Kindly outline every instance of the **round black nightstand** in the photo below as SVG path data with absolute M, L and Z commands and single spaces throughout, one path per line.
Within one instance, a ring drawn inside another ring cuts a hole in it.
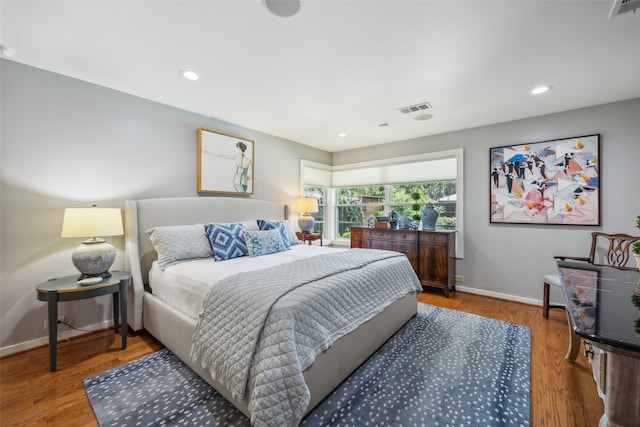
M 111 276 L 95 284 L 87 285 L 78 284 L 78 274 L 61 278 L 51 279 L 38 285 L 36 289 L 38 300 L 48 302 L 48 310 L 49 345 L 50 365 L 50 371 L 56 371 L 57 337 L 58 302 L 80 300 L 113 293 L 114 330 L 117 334 L 121 322 L 122 349 L 126 349 L 127 329 L 127 288 L 131 280 L 131 274 L 127 272 L 114 271 Z

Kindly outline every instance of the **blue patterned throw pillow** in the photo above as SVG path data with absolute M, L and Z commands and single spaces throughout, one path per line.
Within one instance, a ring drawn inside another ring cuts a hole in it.
M 284 244 L 286 249 L 290 249 L 290 243 L 288 234 L 286 229 L 284 225 L 281 221 L 270 221 L 259 219 L 257 221 L 259 229 L 263 231 L 275 229 L 279 231 Z
M 280 231 L 276 229 L 270 229 L 272 230 L 258 231 L 243 231 L 242 234 L 245 240 L 248 251 L 250 257 L 254 257 L 274 253 L 286 251 L 287 249 L 283 241 Z
M 205 231 L 214 254 L 215 261 L 220 261 L 238 257 L 247 256 L 248 252 L 243 236 L 242 237 L 243 228 L 241 224 L 206 224 Z

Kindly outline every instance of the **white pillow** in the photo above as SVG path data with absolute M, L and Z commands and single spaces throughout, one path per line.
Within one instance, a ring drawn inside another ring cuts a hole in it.
M 298 239 L 298 238 L 291 224 L 288 220 L 282 221 L 283 225 L 284 223 L 285 230 L 289 238 L 289 241 L 290 245 L 294 245 L 303 243 Z
M 242 225 L 244 231 L 259 231 L 259 228 L 256 220 L 251 220 L 247 221 L 239 221 L 238 223 Z
M 158 266 L 163 271 L 168 267 L 177 263 L 195 259 L 209 258 L 214 256 L 203 225 L 182 225 L 180 226 L 165 226 L 155 227 L 146 231 L 150 238 L 152 244 L 158 255 Z

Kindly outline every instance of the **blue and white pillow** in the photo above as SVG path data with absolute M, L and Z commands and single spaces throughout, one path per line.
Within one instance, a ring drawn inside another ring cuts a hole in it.
M 269 229 L 271 230 L 257 231 L 244 231 L 242 232 L 248 251 L 250 257 L 255 257 L 285 251 L 288 249 L 285 245 L 281 234 L 278 229 Z
M 242 235 L 243 229 L 242 224 L 235 223 L 229 224 L 214 224 L 206 224 L 204 228 L 213 252 L 215 261 L 220 261 L 248 255 L 248 250 Z
M 287 231 L 286 227 L 282 221 L 271 221 L 259 219 L 257 221 L 259 229 L 263 231 L 275 229 L 279 231 L 286 249 L 289 249 L 291 245 Z

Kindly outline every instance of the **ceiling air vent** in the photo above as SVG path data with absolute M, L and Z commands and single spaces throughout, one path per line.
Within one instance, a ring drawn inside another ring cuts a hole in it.
M 613 7 L 610 14 L 609 19 L 611 19 L 616 16 L 632 11 L 635 13 L 635 9 L 640 7 L 640 0 L 615 0 Z
M 424 102 L 422 103 L 400 108 L 397 109 L 404 114 L 408 114 L 422 111 L 431 109 L 432 107 L 428 102 Z

